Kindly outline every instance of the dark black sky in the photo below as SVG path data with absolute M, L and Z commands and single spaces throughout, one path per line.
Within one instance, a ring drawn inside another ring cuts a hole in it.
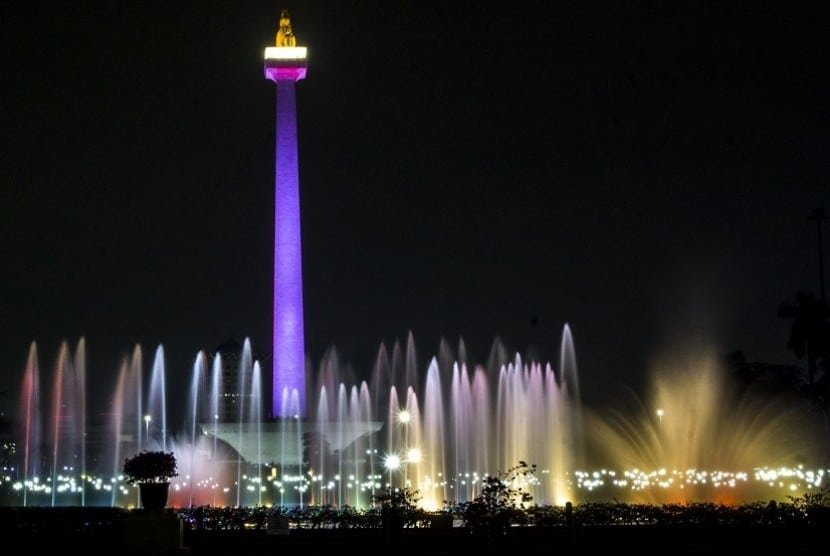
M 572 325 L 585 396 L 597 396 L 621 380 L 637 384 L 655 356 L 683 345 L 713 342 L 719 351 L 742 349 L 755 361 L 794 362 L 786 348 L 787 322 L 776 317 L 777 306 L 800 290 L 818 290 L 815 229 L 806 217 L 818 206 L 830 207 L 828 155 L 828 18 L 821 6 L 633 3 L 559 6 L 548 1 L 494 6 L 479 2 L 305 2 L 289 4 L 298 41 L 311 49 L 308 76 L 298 87 L 307 349 L 315 364 L 331 344 L 364 375 L 381 343 L 413 333 L 422 365 L 436 352 L 441 335 L 455 344 L 463 335 L 471 360 L 484 361 L 497 334 L 512 351 L 555 361 L 563 323 Z M 262 76 L 262 49 L 272 42 L 281 3 L 198 2 L 0 3 L 0 180 L 0 388 L 16 393 L 30 341 L 37 339 L 45 375 L 53 364 L 60 340 L 87 337 L 91 381 L 107 392 L 114 383 L 118 362 L 137 341 L 148 351 L 163 342 L 171 374 L 186 377 L 197 350 L 249 335 L 259 353 L 269 352 L 272 242 L 274 86 Z

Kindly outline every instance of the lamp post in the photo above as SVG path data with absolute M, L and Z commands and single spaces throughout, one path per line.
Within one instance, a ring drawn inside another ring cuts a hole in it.
M 410 448 L 407 452 L 405 463 L 407 464 L 404 469 L 405 469 L 404 487 L 407 488 L 408 487 L 408 464 L 418 464 L 421 460 L 422 455 L 420 449 L 416 448 Z M 416 488 L 418 487 L 417 482 L 417 473 L 416 476 Z
M 145 442 L 149 442 L 149 429 L 150 423 L 152 419 L 151 415 L 148 414 L 144 416 L 145 428 Z
M 664 414 L 664 410 L 661 408 L 659 408 L 656 410 L 656 414 L 658 418 L 660 426 L 661 424 L 662 426 L 662 422 Z
M 370 466 L 370 475 L 369 475 L 372 500 L 372 507 L 375 508 L 375 496 L 376 482 L 375 471 L 374 458 L 378 451 L 379 450 L 371 448 L 366 450 L 366 453 L 369 458 Z M 322 498 L 322 492 L 321 494 L 321 500 Z
M 401 458 L 396 454 L 387 455 L 384 461 L 384 467 L 388 470 L 389 476 L 389 487 L 391 492 L 392 486 L 392 472 L 400 468 L 401 464 Z
M 404 427 L 404 437 L 403 450 L 406 451 L 408 458 L 409 442 L 409 425 L 411 421 L 411 413 L 407 410 L 401 410 L 398 415 L 398 423 Z M 407 474 L 407 467 L 404 465 L 404 470 L 403 487 L 406 488 L 408 479 Z

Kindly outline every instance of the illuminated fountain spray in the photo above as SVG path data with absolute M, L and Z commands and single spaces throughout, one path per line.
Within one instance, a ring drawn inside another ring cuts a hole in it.
M 783 395 L 757 391 L 747 386 L 740 387 L 726 379 L 724 370 L 712 353 L 702 349 L 689 356 L 676 354 L 657 363 L 651 393 L 644 403 L 639 396 L 632 395 L 627 406 L 592 415 L 589 438 L 594 462 L 629 470 L 627 476 L 615 479 L 627 482 L 631 496 L 636 500 L 651 502 L 715 501 L 729 503 L 744 500 L 764 499 L 756 485 L 788 487 L 795 493 L 795 483 L 784 477 L 800 475 L 799 467 L 808 467 L 822 460 L 821 434 L 805 417 L 804 404 Z M 806 478 L 807 483 L 814 483 L 821 477 Z
M 166 400 L 164 350 L 157 348 L 145 383 L 139 346 L 120 366 L 112 398 L 110 440 L 90 450 L 83 441 L 85 393 L 78 391 L 85 347 L 81 341 L 73 358 L 63 343 L 50 381 L 40 384 L 37 348 L 30 347 L 21 387 L 20 480 L 25 487 L 16 504 L 56 505 L 103 504 L 135 506 L 138 490 L 117 481 L 125 457 L 143 449 L 175 451 L 180 475 L 172 482 L 170 502 L 174 505 L 321 505 L 371 507 L 374 494 L 389 487 L 419 490 L 425 508 L 439 508 L 443 501 L 468 501 L 480 493 L 484 476 L 500 474 L 523 460 L 538 467 L 527 488 L 537 504 L 597 499 L 660 502 L 714 501 L 731 502 L 777 499 L 821 485 L 825 471 L 814 469 L 822 461 L 814 433 L 793 403 L 778 403 L 730 388 L 712 359 L 700 355 L 685 369 L 661 367 L 653 394 L 623 410 L 591 412 L 584 428 L 573 342 L 567 324 L 562 333 L 558 368 L 516 357 L 507 361 L 504 348 L 497 342 L 486 365 L 468 365 L 463 342 L 455 353 L 442 341 L 438 355 L 419 365 L 413 337 L 389 350 L 380 346 L 370 381 L 357 381 L 331 350 L 319 365 L 311 419 L 263 420 L 260 364 L 252 358 L 249 340 L 242 345 L 236 385 L 223 392 L 221 355 L 196 354 L 189 390 Z M 165 419 L 167 403 L 182 404 L 185 421 L 169 431 Z M 237 400 L 233 410 L 221 421 L 219 399 Z M 96 463 L 91 472 L 82 459 Z
M 423 370 L 417 364 L 414 340 L 410 335 L 403 350 L 397 343 L 390 358 L 385 347 L 379 349 L 371 381 L 348 386 L 333 353 L 324 358 L 318 376 L 316 435 L 312 467 L 323 476 L 341 478 L 336 482 L 312 486 L 313 503 L 364 506 L 371 502 L 373 491 L 389 486 L 419 490 L 424 506 L 437 509 L 444 500 L 468 500 L 479 494 L 482 480 L 487 474 L 499 474 L 523 460 L 537 464 L 541 472 L 532 488 L 538 502 L 565 502 L 572 495 L 567 472 L 581 464 L 581 408 L 573 393 L 578 391 L 571 333 L 566 325 L 562 337 L 562 359 L 567 367 L 555 370 L 549 365 L 525 364 L 519 356 L 509 362 L 495 358 L 492 369 L 480 365 L 471 369 L 449 354 L 445 344 L 440 358 L 432 358 Z M 365 423 L 380 422 L 383 428 L 377 434 L 363 434 Z M 462 344 L 458 351 L 466 358 Z
M 174 450 L 180 474 L 171 490 L 171 501 L 178 505 L 255 505 L 266 501 L 290 505 L 319 504 L 370 506 L 375 492 L 390 485 L 421 490 L 426 505 L 437 508 L 443 500 L 465 500 L 475 495 L 483 475 L 507 468 L 520 459 L 535 461 L 546 473 L 536 490 L 540 500 L 562 501 L 567 497 L 566 470 L 573 462 L 577 401 L 568 399 L 568 371 L 556 376 L 550 366 L 524 365 L 520 358 L 492 370 L 477 366 L 471 373 L 464 362 L 442 369 L 435 357 L 422 372 L 418 367 L 414 339 L 410 336 L 403 351 L 396 343 L 391 363 L 383 346 L 379 351 L 374 379 L 353 384 L 334 354 L 324 360 L 320 373 L 314 420 L 263 421 L 260 364 L 252 359 L 249 340 L 241 348 L 238 383 L 231 392 L 222 392 L 221 355 L 215 354 L 208 378 L 208 360 L 203 353 L 196 354 L 189 390 L 175 399 L 185 399 L 184 421 L 171 432 L 167 423 L 166 370 L 163 347 L 156 349 L 145 384 L 142 351 L 138 345 L 120 365 L 111 398 L 109 441 L 96 447 L 94 472 L 106 492 L 95 504 L 136 505 L 138 493 L 116 482 L 125 457 L 141 450 Z M 66 343 L 61 346 L 50 384 L 51 400 L 41 405 L 36 346 L 32 345 L 26 365 L 21 394 L 24 483 L 37 474 L 50 482 L 47 498 L 51 504 L 78 504 L 92 487 L 72 483 L 85 474 L 85 431 L 84 342 L 79 342 L 73 359 Z M 218 402 L 226 393 L 237 397 L 238 422 L 218 422 Z M 43 409 L 52 426 L 43 437 L 38 435 L 40 413 Z M 383 469 L 387 455 L 399 458 L 401 469 Z M 562 336 L 571 351 L 568 327 Z M 43 504 L 45 490 L 40 490 L 38 504 Z M 399 402 L 397 389 L 407 392 Z
M 120 475 L 124 457 L 132 454 L 126 454 L 121 450 L 125 439 L 131 440 L 134 444 L 135 451 L 140 452 L 144 448 L 143 439 L 144 416 L 143 409 L 143 390 L 142 351 L 140 346 L 136 346 L 130 358 L 125 358 L 120 365 L 116 386 L 112 399 L 112 409 L 110 425 L 112 437 L 111 447 L 112 453 L 110 472 L 110 477 L 116 477 Z M 116 505 L 118 498 L 118 488 L 111 488 L 111 505 Z
M 86 420 L 85 341 L 80 339 L 73 360 L 66 342 L 61 345 L 54 370 L 49 399 L 43 401 L 36 343 L 31 344 L 24 373 L 21 392 L 19 437 L 21 441 L 22 455 L 21 467 L 23 484 L 27 485 L 22 500 L 24 506 L 30 502 L 27 490 L 39 488 L 48 495 L 46 500 L 40 499 L 38 504 L 56 505 L 58 494 L 66 493 L 75 505 L 85 505 L 86 501 L 83 485 L 86 473 Z

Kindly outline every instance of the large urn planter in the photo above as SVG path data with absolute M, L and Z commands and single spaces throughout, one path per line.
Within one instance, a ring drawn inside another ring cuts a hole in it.
M 165 482 L 154 482 L 152 483 L 139 483 L 140 496 L 142 508 L 146 510 L 161 510 L 165 508 L 167 503 L 169 487 L 169 483 Z
M 125 479 L 129 484 L 139 484 L 141 504 L 145 510 L 160 510 L 166 507 L 169 487 L 169 480 L 177 475 L 177 468 L 175 456 L 172 452 L 155 451 L 157 452 L 144 451 L 126 459 L 123 468 Z

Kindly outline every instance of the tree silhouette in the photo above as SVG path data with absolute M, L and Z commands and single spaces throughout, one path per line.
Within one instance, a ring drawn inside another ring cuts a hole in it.
M 816 222 L 817 234 L 817 246 L 819 273 L 820 295 L 821 301 L 826 304 L 827 302 L 825 286 L 823 254 L 822 237 L 822 223 L 827 220 L 827 216 L 822 206 L 821 208 L 816 208 L 808 219 L 808 220 Z
M 816 298 L 813 293 L 797 292 L 795 304 L 784 303 L 779 307 L 778 316 L 784 318 L 792 319 L 787 347 L 793 351 L 797 358 L 801 359 L 806 357 L 808 369 L 808 387 L 813 388 L 819 364 L 830 355 L 830 324 L 828 324 L 828 310 L 824 301 Z
M 792 392 L 800 393 L 804 386 L 803 368 L 797 365 L 787 364 L 774 364 L 748 360 L 744 352 L 739 350 L 725 354 L 723 361 L 726 369 L 730 371 L 731 375 L 738 383 L 744 387 L 760 388 L 771 393 Z

